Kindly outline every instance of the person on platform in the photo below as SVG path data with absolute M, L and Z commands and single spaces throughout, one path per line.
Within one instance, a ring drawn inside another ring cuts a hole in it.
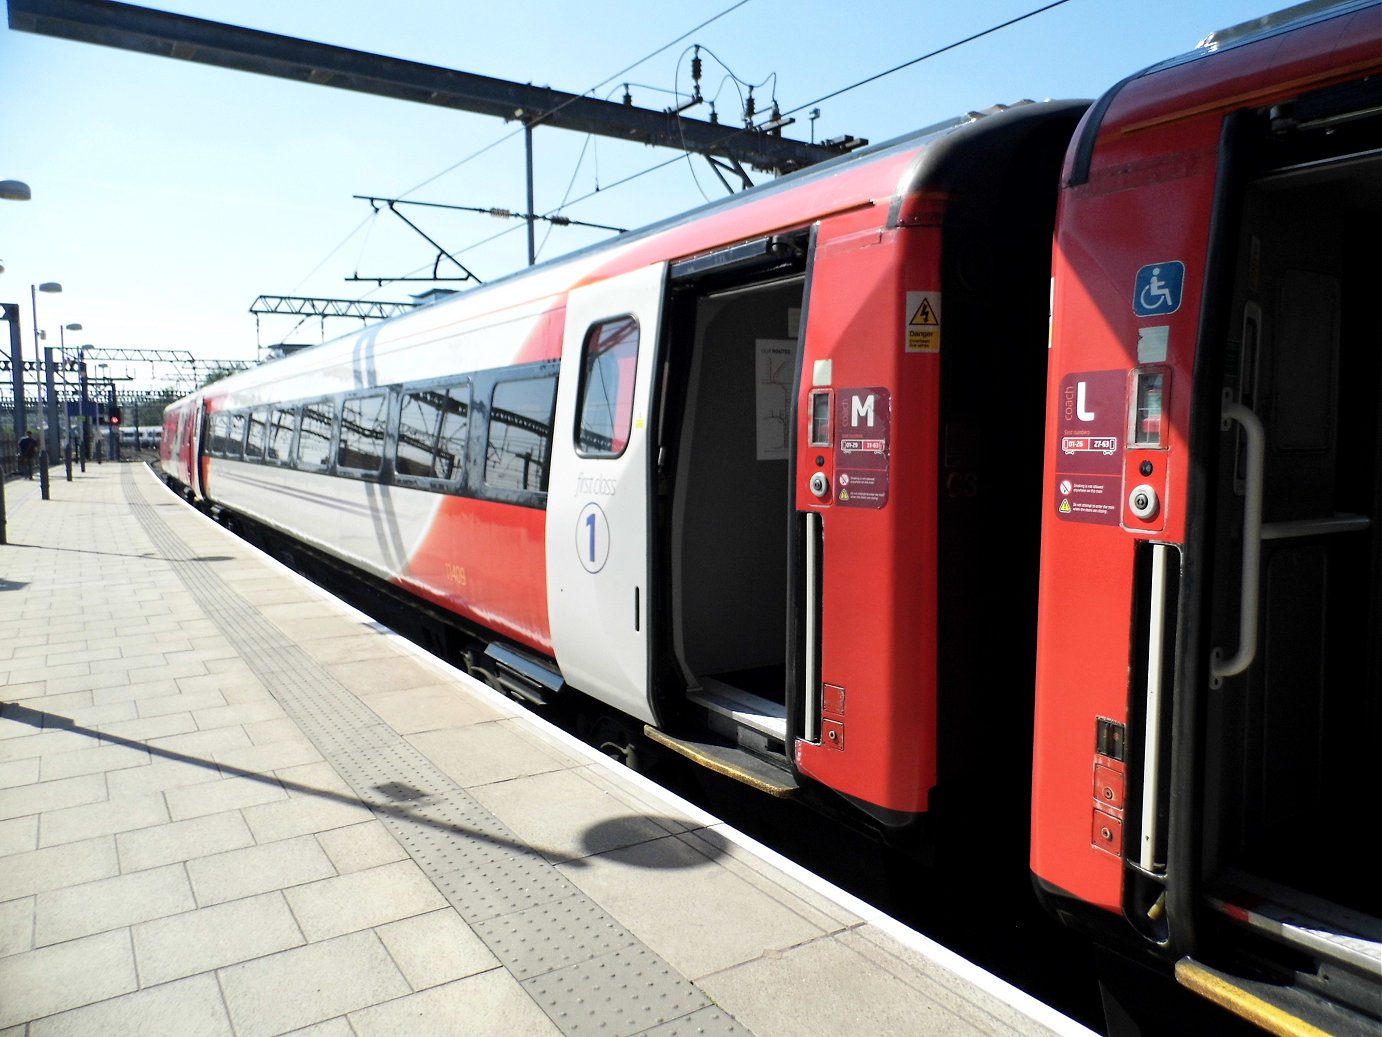
M 30 480 L 33 478 L 34 465 L 38 452 L 38 442 L 27 429 L 18 443 L 18 468 L 21 475 Z

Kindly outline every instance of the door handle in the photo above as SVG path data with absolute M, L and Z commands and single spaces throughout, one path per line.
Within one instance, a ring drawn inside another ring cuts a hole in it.
M 1246 445 L 1242 546 L 1239 635 L 1237 652 L 1226 660 L 1224 649 L 1216 647 L 1210 653 L 1210 687 L 1219 688 L 1224 678 L 1240 674 L 1250 667 L 1256 657 L 1260 588 L 1265 434 L 1261 421 L 1253 411 L 1239 403 L 1226 402 L 1222 413 L 1225 424 L 1235 422 L 1241 426 Z

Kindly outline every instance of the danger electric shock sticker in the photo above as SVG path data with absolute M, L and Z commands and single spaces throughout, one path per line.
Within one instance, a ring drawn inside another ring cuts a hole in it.
M 937 291 L 906 292 L 905 326 L 905 352 L 910 353 L 939 353 L 941 343 L 941 293 Z

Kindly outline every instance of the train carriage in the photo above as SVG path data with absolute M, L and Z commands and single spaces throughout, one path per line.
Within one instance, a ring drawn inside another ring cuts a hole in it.
M 445 609 L 485 644 L 467 654 L 478 673 L 537 701 L 574 688 L 678 751 L 778 795 L 807 785 L 841 794 L 887 828 L 905 827 L 931 810 L 932 789 L 946 783 L 975 800 L 1002 769 L 1026 785 L 1031 650 L 996 656 L 981 649 L 987 623 L 1032 631 L 1051 226 L 1060 160 L 1085 102 L 1027 102 L 978 114 L 831 162 L 651 228 L 219 382 L 167 411 L 166 471 L 225 515 L 277 531 Z M 997 730 L 987 722 L 986 688 L 998 689 L 1011 719 Z M 985 742 L 977 752 L 943 750 L 944 736 Z
M 1052 363 L 1049 385 L 1035 744 L 1032 869 L 1050 905 L 1112 945 L 1174 961 L 1180 981 L 1281 1033 L 1307 1021 L 1329 1032 L 1375 1032 L 1382 1014 L 1382 885 L 1364 832 L 1374 820 L 1382 717 L 1382 552 L 1377 534 L 1382 477 L 1378 411 L 1382 380 L 1372 302 L 1382 271 L 1382 10 L 1376 3 L 1315 4 L 1214 36 L 1193 53 L 1125 81 L 1096 103 L 1073 144 L 1063 180 L 1056 244 Z
M 828 163 L 211 385 L 167 409 L 160 452 L 166 478 L 232 522 L 306 548 L 446 619 L 446 645 L 474 673 L 520 698 L 585 702 L 608 749 L 626 752 L 645 737 L 777 796 L 803 792 L 892 836 L 916 836 L 1006 883 L 1002 861 L 1026 859 L 1044 904 L 1106 948 L 1112 1022 L 1126 993 L 1154 990 L 1127 963 L 1158 963 L 1189 987 L 1277 1032 L 1375 1033 L 1382 1020 L 1382 908 L 1366 836 L 1382 731 L 1382 548 L 1376 531 L 1382 494 L 1382 366 L 1367 300 L 1382 276 L 1382 2 L 1311 0 L 1125 80 L 1096 102 L 1027 102 L 974 114 Z

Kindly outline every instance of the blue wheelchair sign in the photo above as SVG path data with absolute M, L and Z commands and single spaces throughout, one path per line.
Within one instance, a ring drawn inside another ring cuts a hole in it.
M 1183 263 L 1176 261 L 1166 261 L 1142 267 L 1136 274 L 1133 298 L 1134 313 L 1138 316 L 1160 316 L 1176 312 L 1181 304 L 1185 268 Z

